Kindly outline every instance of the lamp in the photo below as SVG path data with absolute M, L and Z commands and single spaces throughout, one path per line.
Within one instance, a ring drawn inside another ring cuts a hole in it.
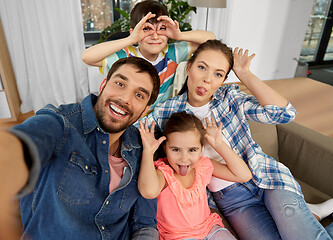
M 210 8 L 226 8 L 226 0 L 188 0 L 188 4 L 191 6 L 200 7 L 205 7 L 207 8 L 206 21 L 206 26 L 205 30 L 207 30 L 208 17 L 209 9 Z

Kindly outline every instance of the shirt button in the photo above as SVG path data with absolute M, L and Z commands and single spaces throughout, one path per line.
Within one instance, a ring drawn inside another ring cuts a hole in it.
M 85 167 L 86 171 L 88 168 L 87 164 Z
M 104 139 L 103 144 L 106 144 L 106 141 Z
M 100 129 L 101 128 L 97 127 L 97 130 L 100 131 Z
M 106 203 L 108 206 L 109 202 L 109 201 L 107 201 Z
M 105 173 L 108 173 L 108 170 L 105 170 Z
M 100 228 L 103 230 L 106 228 L 103 226 Z

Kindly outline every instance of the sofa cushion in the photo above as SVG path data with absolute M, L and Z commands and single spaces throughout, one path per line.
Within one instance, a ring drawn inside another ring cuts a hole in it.
M 259 123 L 251 121 L 248 121 L 249 123 L 251 133 L 252 137 L 255 141 L 262 149 L 266 154 L 272 157 L 277 160 L 279 160 L 278 153 L 278 140 L 276 127 L 275 125 Z

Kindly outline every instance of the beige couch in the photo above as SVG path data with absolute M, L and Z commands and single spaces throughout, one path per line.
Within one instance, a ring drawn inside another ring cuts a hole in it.
M 282 125 L 271 125 L 252 122 L 249 122 L 252 136 L 255 141 L 260 145 L 265 153 L 280 161 L 288 167 L 301 186 L 307 202 L 312 203 L 319 203 L 333 197 L 333 138 L 328 137 L 300 125 L 294 122 Z M 332 217 L 327 217 L 320 222 L 325 226 L 332 222 Z M 227 228 L 236 236 L 232 229 L 224 218 L 223 221 Z

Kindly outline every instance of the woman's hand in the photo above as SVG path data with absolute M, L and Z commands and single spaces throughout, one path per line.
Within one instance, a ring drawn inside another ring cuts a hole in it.
M 244 79 L 243 75 L 251 73 L 249 68 L 250 66 L 251 61 L 255 56 L 255 54 L 248 56 L 249 52 L 247 48 L 243 54 L 243 49 L 241 48 L 236 47 L 234 50 L 233 57 L 234 55 L 234 63 L 233 70 L 238 78 L 242 81 L 242 79 Z
M 166 140 L 166 137 L 164 136 L 161 137 L 157 140 L 154 135 L 155 124 L 154 120 L 149 131 L 149 128 L 148 121 L 149 120 L 145 119 L 145 124 L 144 126 L 141 120 L 139 120 L 140 127 L 139 130 L 141 137 L 144 151 L 147 151 L 153 154 L 158 148 L 163 141 Z

